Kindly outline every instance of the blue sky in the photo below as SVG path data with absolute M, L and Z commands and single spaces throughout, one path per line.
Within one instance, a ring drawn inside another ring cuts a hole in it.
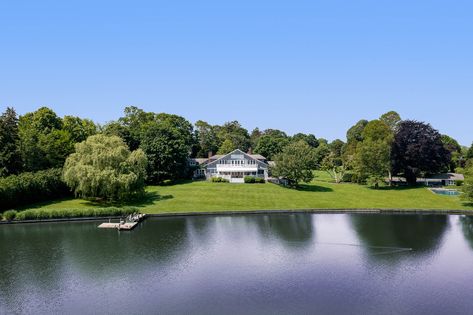
M 126 105 L 134 105 L 149 111 L 177 113 L 194 122 L 200 118 L 216 125 L 231 120 L 238 120 L 247 128 L 280 128 L 291 134 L 299 131 L 313 133 L 319 137 L 344 139 L 346 130 L 361 118 L 372 119 L 391 109 L 399 112 L 402 117 L 430 122 L 434 127 L 468 145 L 473 141 L 473 1 L 403 0 L 372 0 L 282 1 L 272 0 L 206 1 L 74 1 L 7 1 L 0 1 L 0 111 L 12 105 L 21 115 L 43 105 L 52 107 L 60 116 L 69 114 L 92 118 L 101 123 L 118 118 Z

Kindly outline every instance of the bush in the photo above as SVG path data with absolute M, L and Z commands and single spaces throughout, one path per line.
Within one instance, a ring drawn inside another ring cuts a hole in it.
M 118 207 L 108 207 L 106 208 L 95 208 L 73 209 L 42 209 L 38 210 L 34 209 L 27 210 L 16 213 L 16 220 L 40 220 L 49 219 L 70 218 L 91 217 L 114 216 L 125 216 L 130 214 L 139 212 L 138 208 L 132 207 L 116 208 Z M 6 213 L 10 211 L 4 212 Z
M 13 210 L 9 210 L 3 213 L 3 215 L 4 219 L 8 221 L 10 221 L 14 220 L 17 215 L 17 211 Z
M 217 177 L 213 177 L 212 179 L 211 177 L 211 182 L 218 183 L 229 183 L 229 180 L 225 179 L 226 178 Z
M 459 187 L 462 186 L 463 186 L 464 182 L 463 180 L 457 180 L 455 183 L 455 185 Z
M 0 210 L 10 209 L 36 202 L 55 199 L 67 196 L 71 194 L 62 179 L 62 169 L 50 169 L 31 173 L 33 172 L 28 172 L 17 175 L 12 175 L 4 178 L 0 178 Z
M 266 183 L 265 179 L 263 178 L 256 178 L 255 181 L 255 183 L 263 184 Z
M 244 183 L 256 183 L 256 178 L 252 176 L 245 176 L 244 179 Z
M 385 178 L 382 176 L 378 176 L 374 175 L 376 176 L 370 176 L 367 180 L 366 184 L 372 188 L 377 189 L 381 187 L 386 186 Z

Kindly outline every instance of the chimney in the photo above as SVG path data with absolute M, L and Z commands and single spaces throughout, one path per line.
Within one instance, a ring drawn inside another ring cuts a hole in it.
M 248 154 L 251 155 L 253 154 L 253 151 L 251 147 L 250 147 L 248 151 Z

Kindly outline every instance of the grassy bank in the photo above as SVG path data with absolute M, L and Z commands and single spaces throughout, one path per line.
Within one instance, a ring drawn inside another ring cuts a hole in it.
M 127 205 L 137 207 L 144 213 L 197 212 L 228 210 L 302 209 L 311 209 L 315 208 L 332 209 L 354 208 L 367 209 L 430 209 L 473 210 L 472 205 L 463 204 L 458 197 L 436 195 L 424 187 L 406 188 L 387 188 L 380 190 L 374 190 L 364 186 L 353 184 L 333 184 L 323 173 L 319 173 L 316 180 L 298 190 L 289 189 L 272 184 L 233 184 L 202 182 L 184 182 L 169 186 L 151 186 L 147 188 L 146 198 Z M 72 208 L 76 209 L 102 206 L 84 200 L 76 199 L 66 199 L 58 201 L 34 205 L 35 209 L 59 209 Z

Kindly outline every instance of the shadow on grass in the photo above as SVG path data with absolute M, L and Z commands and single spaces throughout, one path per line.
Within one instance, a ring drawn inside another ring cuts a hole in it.
M 368 186 L 364 186 L 367 187 L 369 189 L 376 191 L 376 190 L 381 191 L 401 191 L 408 190 L 423 189 L 427 187 L 425 186 L 385 186 L 376 188 Z
M 38 209 L 43 207 L 61 203 L 62 202 L 76 200 L 79 207 L 121 207 L 125 206 L 142 207 L 152 205 L 157 202 L 175 198 L 171 195 L 160 195 L 156 192 L 147 192 L 143 195 L 128 201 L 124 202 L 117 202 L 102 200 L 91 200 L 77 199 L 72 197 L 64 198 L 48 201 L 46 201 L 20 207 L 16 210 Z M 74 205 L 70 206 L 66 206 L 63 208 L 74 208 Z
M 301 184 L 296 187 L 287 186 L 279 185 L 281 187 L 290 190 L 298 191 L 317 192 L 333 192 L 333 190 L 332 188 L 314 185 L 302 184 Z
M 317 192 L 333 192 L 333 189 L 328 187 L 313 185 L 302 184 L 297 187 L 296 190 L 300 191 Z
M 87 205 L 93 207 L 111 207 L 111 206 L 115 207 L 128 206 L 141 207 L 145 206 L 152 205 L 157 202 L 174 198 L 172 195 L 160 195 L 156 192 L 146 192 L 144 195 L 136 197 L 128 201 L 124 202 L 116 202 L 96 200 L 84 200 L 83 205 Z

